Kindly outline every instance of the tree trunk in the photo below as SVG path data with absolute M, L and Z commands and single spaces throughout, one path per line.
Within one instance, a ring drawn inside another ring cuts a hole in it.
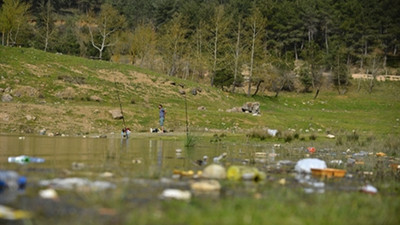
M 320 88 L 318 88 L 314 97 L 315 100 L 318 96 L 320 91 Z
M 252 42 L 251 51 L 250 66 L 248 86 L 248 90 L 247 94 L 249 98 L 250 96 L 250 94 L 252 83 L 253 68 L 254 60 L 255 42 L 256 36 L 256 25 L 254 21 L 253 25 L 253 29 Z
M 259 80 L 259 81 L 256 87 L 256 90 L 252 96 L 253 97 L 258 93 L 259 89 L 259 88 L 262 82 L 263 84 L 264 80 Z
M 5 40 L 5 32 L 3 28 L 2 33 L 2 46 L 4 46 Z
M 241 25 L 239 20 L 238 24 L 237 39 L 237 40 L 235 48 L 235 57 L 234 74 L 234 78 L 232 91 L 234 94 L 237 83 L 237 77 L 239 68 L 238 67 L 239 63 L 240 47 L 240 39 Z
M 214 82 L 214 80 L 216 72 L 217 55 L 218 39 L 218 27 L 216 27 L 216 30 L 214 42 L 214 54 L 213 52 L 214 56 L 213 65 L 211 81 L 211 86 L 213 86 Z
M 325 37 L 325 41 L 326 53 L 328 54 L 329 53 L 328 38 L 328 30 L 327 32 L 328 28 L 326 23 L 325 26 L 325 34 L 324 32 Z

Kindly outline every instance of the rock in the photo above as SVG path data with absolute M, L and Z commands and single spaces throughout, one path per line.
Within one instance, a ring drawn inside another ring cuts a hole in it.
M 89 100 L 90 98 L 90 101 L 94 101 L 99 102 L 103 101 L 102 98 L 99 97 L 94 95 L 95 96 L 90 96 Z
M 1 97 L 2 102 L 10 102 L 14 99 L 13 98 L 10 94 L 6 94 L 2 95 L 2 99 Z
M 303 173 L 301 172 L 307 173 L 311 173 L 311 168 L 316 169 L 326 169 L 327 167 L 325 161 L 318 159 L 312 158 L 309 158 L 300 160 L 296 163 L 295 170 L 296 172 Z
M 115 110 L 110 110 L 109 112 L 111 115 L 113 119 L 123 119 L 123 116 L 120 109 L 113 109 Z
M 330 139 L 334 139 L 336 137 L 334 135 L 330 134 L 329 133 L 326 137 Z
M 29 121 L 35 121 L 36 119 L 36 117 L 35 116 L 27 115 L 24 117 Z
M 227 109 L 226 112 L 242 112 L 242 108 L 240 107 L 235 107 L 231 109 Z
M 195 87 L 197 88 L 192 89 L 191 91 L 192 95 L 196 95 L 201 92 L 202 92 L 201 88 Z
M 13 90 L 13 95 L 16 97 L 39 97 L 39 91 L 36 89 L 32 87 L 28 86 L 23 86 L 25 87 L 21 87 L 14 91 Z
M 215 164 L 210 164 L 212 165 L 207 166 L 204 170 L 202 175 L 204 178 L 217 179 L 225 179 L 226 177 L 226 170 L 223 166 Z
M 200 106 L 199 105 L 198 110 L 206 110 L 206 107 L 202 106 Z
M 5 113 L 0 113 L 0 120 L 5 121 L 9 121 L 10 117 L 9 118 L 9 114 Z
M 258 102 L 248 102 L 244 104 L 241 109 L 242 109 L 243 112 L 255 114 L 259 114 L 260 112 L 260 103 Z
M 56 92 L 56 97 L 58 97 L 66 100 L 70 99 L 74 99 L 76 97 L 76 93 L 75 89 L 71 87 L 67 87 L 66 89 L 57 93 Z

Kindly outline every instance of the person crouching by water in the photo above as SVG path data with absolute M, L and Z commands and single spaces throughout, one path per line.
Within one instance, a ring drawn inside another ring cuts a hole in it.
M 164 124 L 166 112 L 165 110 L 161 104 L 160 103 L 158 107 L 159 109 L 159 121 L 161 129 L 161 132 L 165 133 L 163 132 L 165 132 L 164 129 Z
M 129 136 L 131 132 L 130 128 L 123 128 L 121 132 L 122 139 L 123 138 L 129 138 Z

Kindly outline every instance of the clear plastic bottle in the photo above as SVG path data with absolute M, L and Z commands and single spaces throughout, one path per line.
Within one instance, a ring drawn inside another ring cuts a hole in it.
M 8 157 L 8 162 L 13 163 L 25 164 L 28 163 L 43 163 L 45 160 L 41 158 L 36 157 L 32 157 L 24 155 L 20 155 L 22 156 L 10 157 Z
M 6 189 L 12 190 L 23 189 L 25 188 L 27 180 L 26 179 L 24 176 L 19 176 L 17 172 L 14 171 L 0 170 L 0 192 Z

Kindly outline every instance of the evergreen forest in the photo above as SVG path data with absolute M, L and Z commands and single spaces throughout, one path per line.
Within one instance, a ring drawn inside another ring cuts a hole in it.
M 339 94 L 343 94 L 351 83 L 351 73 L 369 74 L 374 79 L 379 75 L 400 75 L 400 3 L 396 0 L 134 0 L 39 0 L 35 1 L 13 0 L 2 0 L 0 4 L 0 24 L 1 46 L 28 47 L 59 54 L 74 55 L 99 60 L 107 60 L 120 63 L 128 63 L 172 76 L 209 84 L 233 92 L 238 92 L 239 88 L 248 96 L 257 94 L 267 90 L 277 94 L 281 91 L 308 92 L 318 90 L 326 84 L 337 88 Z M 370 82 L 370 92 L 374 85 Z

